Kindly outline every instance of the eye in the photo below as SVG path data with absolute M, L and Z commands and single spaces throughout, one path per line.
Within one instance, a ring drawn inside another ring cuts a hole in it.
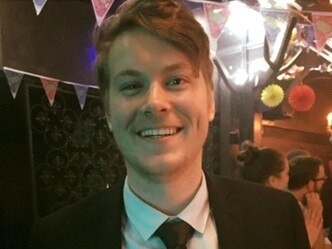
M 166 82 L 167 87 L 168 86 L 177 86 L 181 85 L 186 82 L 183 78 L 173 78 L 169 80 Z
M 120 89 L 122 93 L 126 96 L 132 96 L 140 92 L 140 91 L 143 87 L 143 85 L 141 83 L 137 82 L 130 82 L 123 84 Z
M 172 78 L 174 79 L 170 79 L 167 83 L 167 85 L 179 85 L 183 83 L 185 81 L 181 78 Z

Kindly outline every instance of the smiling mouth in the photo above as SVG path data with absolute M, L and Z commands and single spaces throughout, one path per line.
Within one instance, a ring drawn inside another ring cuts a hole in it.
M 159 138 L 164 137 L 171 136 L 175 135 L 180 132 L 182 128 L 160 128 L 156 129 L 147 129 L 143 130 L 138 133 L 139 136 L 145 138 Z

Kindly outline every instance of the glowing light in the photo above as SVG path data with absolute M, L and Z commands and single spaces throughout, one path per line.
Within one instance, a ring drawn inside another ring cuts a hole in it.
M 330 112 L 327 116 L 328 125 L 330 128 L 331 130 L 332 128 L 332 112 Z
M 246 71 L 242 68 L 241 68 L 237 70 L 232 77 L 234 82 L 235 82 L 236 85 L 244 85 L 246 82 L 248 78 L 248 75 Z
M 331 135 L 329 140 L 332 145 L 332 113 L 331 111 L 327 116 L 328 126 L 327 124 L 327 129 L 328 133 L 330 133 Z
M 225 27 L 232 32 L 234 36 L 242 37 L 246 33 L 250 35 L 250 39 L 252 43 L 261 43 L 264 39 L 265 30 L 263 24 L 264 20 L 260 13 L 254 10 L 247 7 L 244 3 L 236 1 L 232 1 L 229 5 L 230 10 L 232 14 L 230 16 L 227 22 Z

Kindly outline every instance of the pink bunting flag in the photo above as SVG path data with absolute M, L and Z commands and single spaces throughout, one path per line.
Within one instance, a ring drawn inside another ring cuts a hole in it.
M 59 80 L 52 80 L 41 78 L 41 81 L 44 89 L 49 101 L 51 106 L 52 106 L 54 102 L 55 96 L 57 89 Z
M 230 9 L 229 11 L 228 5 L 224 4 L 216 3 L 203 3 L 204 12 L 209 25 L 210 33 L 211 31 L 211 36 L 215 39 L 217 39 L 220 35 L 227 21 L 230 14 Z
M 47 0 L 33 0 L 34 5 L 36 12 L 37 15 L 39 15 L 45 4 L 46 4 Z
M 11 93 L 14 99 L 16 98 L 16 96 L 19 86 L 24 75 L 24 74 L 12 71 L 5 69 L 4 68 L 4 72 L 6 76 L 9 87 L 10 87 Z
M 91 0 L 98 25 L 99 27 L 106 15 L 112 5 L 114 1 L 115 0 Z
M 85 103 L 87 95 L 88 90 L 89 88 L 88 86 L 78 85 L 74 85 L 74 86 L 78 99 L 81 109 L 83 110 Z
M 313 13 L 312 14 L 312 18 L 316 39 L 316 45 L 318 52 L 321 52 L 324 48 L 328 39 L 332 37 L 332 14 L 328 14 L 324 13 L 315 12 Z

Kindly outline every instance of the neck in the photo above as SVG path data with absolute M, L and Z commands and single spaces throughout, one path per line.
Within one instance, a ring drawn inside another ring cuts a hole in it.
M 302 203 L 303 204 L 304 199 L 306 192 L 306 190 L 304 189 L 300 189 L 296 190 L 292 190 L 290 191 L 294 196 L 297 200 L 298 201 Z
M 197 169 L 185 171 L 180 174 L 176 174 L 173 176 L 154 178 L 149 178 L 128 172 L 128 183 L 131 189 L 137 196 L 150 205 L 160 211 L 168 215 L 176 215 L 184 209 L 194 197 L 200 186 L 202 178 L 202 169 L 197 167 Z

